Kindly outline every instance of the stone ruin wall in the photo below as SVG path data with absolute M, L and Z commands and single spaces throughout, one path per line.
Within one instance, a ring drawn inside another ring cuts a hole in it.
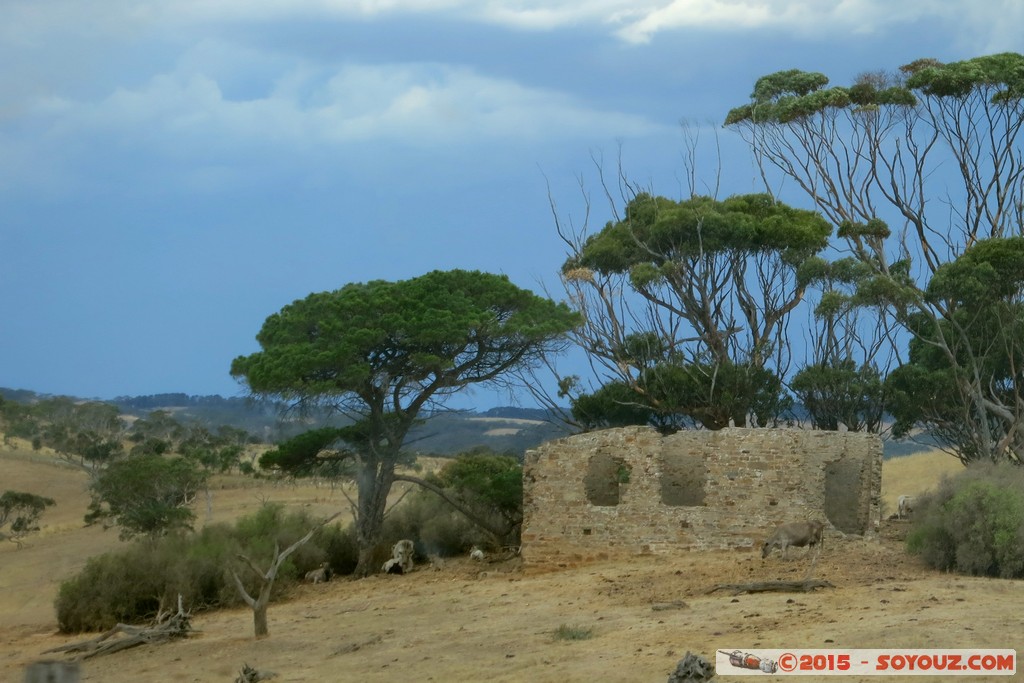
M 844 534 L 873 535 L 880 513 L 882 447 L 880 437 L 872 434 L 791 429 L 730 428 L 717 431 L 682 431 L 664 437 L 650 427 L 628 427 L 581 434 L 547 443 L 525 454 L 522 556 L 532 566 L 571 566 L 582 562 L 641 554 L 666 555 L 693 550 L 750 549 L 760 544 L 776 524 L 803 519 L 819 519 L 826 523 L 826 536 Z

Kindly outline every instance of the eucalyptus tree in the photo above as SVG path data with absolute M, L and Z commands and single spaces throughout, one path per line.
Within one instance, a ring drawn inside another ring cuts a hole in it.
M 907 434 L 914 426 L 923 425 L 953 451 L 963 463 L 992 458 L 992 452 L 1013 464 L 1021 464 L 1024 453 L 1024 435 L 1020 434 L 1018 410 L 1022 407 L 1020 392 L 1021 373 L 1024 368 L 1024 237 L 980 239 L 955 261 L 939 267 L 925 292 L 929 303 L 944 310 L 945 316 L 936 323 L 920 312 L 907 319 L 915 334 L 911 340 L 908 361 L 888 377 L 889 408 L 895 418 L 894 433 Z M 979 424 L 973 392 L 980 384 L 992 407 L 984 413 L 988 421 Z M 998 440 L 990 450 L 979 435 Z
M 409 429 L 432 408 L 442 406 L 447 398 L 470 386 L 507 382 L 510 372 L 537 364 L 547 354 L 563 348 L 565 334 L 577 324 L 577 315 L 563 304 L 558 304 L 513 285 L 507 277 L 474 271 L 436 271 L 404 281 L 353 283 L 334 291 L 314 293 L 268 317 L 257 336 L 261 351 L 234 359 L 230 374 L 245 381 L 253 393 L 301 404 L 326 406 L 349 418 L 351 423 L 340 435 L 345 444 L 335 450 L 348 453 L 357 463 L 356 537 L 360 549 L 356 575 L 366 575 L 374 570 L 374 550 L 380 539 L 386 506 Z
M 119 536 L 124 541 L 141 535 L 153 539 L 178 529 L 191 529 L 195 516 L 192 507 L 198 494 L 206 485 L 208 475 L 189 459 L 146 454 L 117 459 L 98 472 L 90 484 L 91 501 L 85 519 L 87 523 L 111 521 L 120 528 Z
M 812 313 L 807 335 L 808 361 L 798 369 L 789 381 L 789 387 L 809 416 L 810 423 L 814 428 L 836 430 L 842 426 L 852 431 L 881 432 L 883 427 L 885 371 L 878 364 L 878 358 L 891 358 L 884 352 L 891 331 L 876 323 L 867 304 L 858 295 L 857 288 L 864 279 L 871 277 L 870 268 L 855 259 L 847 258 L 830 261 L 819 257 L 808 261 L 803 270 L 805 277 L 821 292 Z
M 792 70 L 766 75 L 756 81 L 750 102 L 730 111 L 725 122 L 749 142 L 767 185 L 777 175 L 794 182 L 835 226 L 853 256 L 871 269 L 871 277 L 863 279 L 860 296 L 877 304 L 920 343 L 934 348 L 956 383 L 960 417 L 966 421 L 954 446 L 964 458 L 1018 459 L 1024 450 L 1024 392 L 1017 375 L 1007 375 L 1009 385 L 994 386 L 986 368 L 987 360 L 963 340 L 971 337 L 948 299 L 928 295 L 929 282 L 942 267 L 982 240 L 1015 236 L 1024 233 L 1024 55 L 1005 53 L 945 64 L 932 59 L 917 60 L 893 72 L 862 73 L 850 86 L 831 86 L 825 74 Z
M 6 490 L 0 497 L 0 540 L 10 540 L 21 549 L 23 542 L 23 538 L 29 534 L 39 530 L 38 522 L 40 517 L 47 507 L 55 505 L 55 501 L 50 498 L 30 493 L 11 490 Z
M 786 335 L 789 316 L 800 303 L 809 283 L 802 273 L 805 264 L 826 246 L 832 227 L 817 213 L 789 207 L 764 194 L 734 196 L 721 201 L 703 195 L 680 201 L 638 192 L 625 206 L 624 216 L 591 236 L 558 228 L 570 250 L 561 274 L 572 303 L 583 313 L 584 323 L 573 335 L 612 382 L 629 388 L 634 398 L 631 406 L 623 401 L 621 388 L 603 390 L 583 402 L 576 401 L 577 413 L 587 413 L 611 399 L 623 406 L 610 420 L 643 419 L 667 428 L 682 418 L 715 429 L 729 425 L 766 424 L 777 418 L 787 405 L 781 381 L 790 360 Z

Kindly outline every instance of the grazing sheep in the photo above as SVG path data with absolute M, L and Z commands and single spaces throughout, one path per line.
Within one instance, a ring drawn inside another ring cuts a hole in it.
M 309 571 L 305 575 L 305 580 L 314 584 L 316 584 L 329 581 L 332 575 L 328 562 L 323 562 L 317 569 Z
M 478 561 L 483 561 L 485 556 L 482 550 L 478 547 L 474 545 L 471 549 L 470 554 L 470 559 Z
M 414 545 L 412 541 L 407 539 L 401 539 L 392 547 L 392 558 L 385 562 L 382 568 L 383 573 L 396 574 L 404 574 L 412 571 L 414 565 L 413 561 Z
M 803 521 L 789 523 L 778 526 L 771 536 L 764 543 L 762 550 L 762 559 L 766 558 L 774 547 L 781 548 L 783 558 L 787 557 L 787 551 L 789 546 L 804 547 L 811 547 L 816 546 L 821 549 L 823 537 L 823 524 L 819 521 Z
M 914 498 L 908 495 L 900 495 L 898 499 L 897 512 L 897 518 L 900 519 L 909 518 L 913 511 Z

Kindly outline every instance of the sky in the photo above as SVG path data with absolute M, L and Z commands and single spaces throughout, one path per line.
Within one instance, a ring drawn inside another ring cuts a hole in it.
M 515 284 L 560 298 L 557 270 L 567 255 L 554 227 L 552 199 L 562 220 L 581 224 L 589 192 L 592 229 L 612 218 L 599 186 L 599 168 L 676 199 L 688 194 L 684 158 L 687 134 L 699 139 L 697 176 L 722 196 L 761 189 L 743 142 L 720 125 L 731 108 L 746 103 L 757 77 L 788 68 L 822 72 L 841 85 L 864 71 L 889 70 L 924 56 L 949 62 L 1023 48 L 1024 3 L 1014 0 L 244 0 L 102 0 L 0 0 L 0 386 L 91 398 L 178 392 L 241 397 L 246 389 L 228 374 L 232 358 L 260 350 L 254 338 L 266 317 L 292 301 L 353 282 L 408 279 L 436 269 L 460 268 L 506 274 Z M 479 390 L 460 401 L 482 410 L 516 398 Z

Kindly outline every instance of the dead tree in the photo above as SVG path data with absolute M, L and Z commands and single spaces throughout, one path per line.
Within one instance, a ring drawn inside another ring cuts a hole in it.
M 327 518 L 314 527 L 303 537 L 282 552 L 276 542 L 274 554 L 268 569 L 264 572 L 247 556 L 239 554 L 238 557 L 247 564 L 260 581 L 258 596 L 254 599 L 245 588 L 237 573 L 232 570 L 232 575 L 243 600 L 253 609 L 254 617 L 254 634 L 256 638 L 261 638 L 269 635 L 267 620 L 267 611 L 272 588 L 280 567 L 289 555 L 311 539 L 315 532 L 338 516 L 340 512 Z

